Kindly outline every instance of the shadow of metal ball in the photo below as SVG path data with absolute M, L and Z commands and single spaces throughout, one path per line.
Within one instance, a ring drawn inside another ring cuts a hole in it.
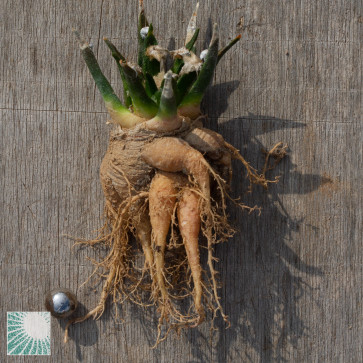
M 56 318 L 65 318 L 70 316 L 76 309 L 78 304 L 77 300 L 76 295 L 67 289 L 59 288 L 50 291 L 46 294 L 45 305 L 46 309 Z

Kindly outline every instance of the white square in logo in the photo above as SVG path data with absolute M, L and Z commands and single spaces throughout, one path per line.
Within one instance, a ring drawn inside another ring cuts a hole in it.
M 7 355 L 50 355 L 50 312 L 7 312 Z

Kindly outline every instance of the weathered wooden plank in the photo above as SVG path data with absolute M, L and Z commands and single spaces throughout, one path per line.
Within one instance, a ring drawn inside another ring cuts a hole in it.
M 278 361 L 301 362 L 362 362 L 363 315 L 362 298 L 362 172 L 362 2 L 357 0 L 234 1 L 202 1 L 198 18 L 202 31 L 197 46 L 203 50 L 209 42 L 212 21 L 219 22 L 222 43 L 243 31 L 243 39 L 221 62 L 213 85 L 206 96 L 204 106 L 209 115 L 208 126 L 218 131 L 241 151 L 252 164 L 262 168 L 261 150 L 281 140 L 289 144 L 290 154 L 272 174 L 281 176 L 280 183 L 266 192 L 258 188 L 248 195 L 241 165 L 235 164 L 233 186 L 235 196 L 241 193 L 246 203 L 263 207 L 261 216 L 231 209 L 231 220 L 241 231 L 230 242 L 217 247 L 218 266 L 223 284 L 221 291 L 222 301 L 232 325 L 227 331 L 220 320 L 216 321 L 217 330 L 211 340 L 208 323 L 177 338 L 172 336 L 155 350 L 149 348 L 154 342 L 155 314 L 125 304 L 122 324 L 115 322 L 111 305 L 101 320 L 87 322 L 71 329 L 72 340 L 65 347 L 62 342 L 64 323 L 52 322 L 52 355 L 46 361 L 165 362 L 267 362 Z M 0 289 L 3 328 L 7 311 L 42 311 L 45 290 L 64 285 L 77 293 L 83 310 L 92 308 L 97 301 L 100 285 L 92 289 L 80 286 L 94 269 L 86 257 L 97 257 L 91 249 L 71 253 L 72 241 L 63 234 L 87 237 L 102 224 L 103 199 L 98 179 L 99 164 L 108 144 L 107 113 L 82 61 L 71 30 L 75 26 L 93 43 L 101 65 L 117 90 L 121 90 L 121 81 L 101 37 L 107 36 L 119 46 L 127 57 L 135 59 L 137 1 L 70 1 L 36 0 L 32 2 L 1 0 L 0 11 L 4 15 L 0 27 L 0 51 L 1 213 Z M 181 46 L 192 7 L 191 3 L 149 0 L 144 4 L 163 46 Z M 1 341 L 1 360 L 5 360 L 6 341 Z

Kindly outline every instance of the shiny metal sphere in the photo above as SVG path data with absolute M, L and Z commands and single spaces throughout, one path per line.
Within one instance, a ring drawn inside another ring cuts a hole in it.
M 76 296 L 70 290 L 66 289 L 59 288 L 51 291 L 46 294 L 45 305 L 47 310 L 55 317 L 60 318 L 64 318 L 69 316 L 76 310 L 78 302 Z

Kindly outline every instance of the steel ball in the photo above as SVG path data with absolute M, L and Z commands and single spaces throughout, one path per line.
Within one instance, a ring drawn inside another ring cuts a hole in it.
M 46 308 L 54 317 L 61 318 L 65 318 L 71 315 L 76 309 L 78 304 L 77 300 L 76 295 L 67 289 L 59 288 L 50 291 L 46 295 L 45 304 Z

